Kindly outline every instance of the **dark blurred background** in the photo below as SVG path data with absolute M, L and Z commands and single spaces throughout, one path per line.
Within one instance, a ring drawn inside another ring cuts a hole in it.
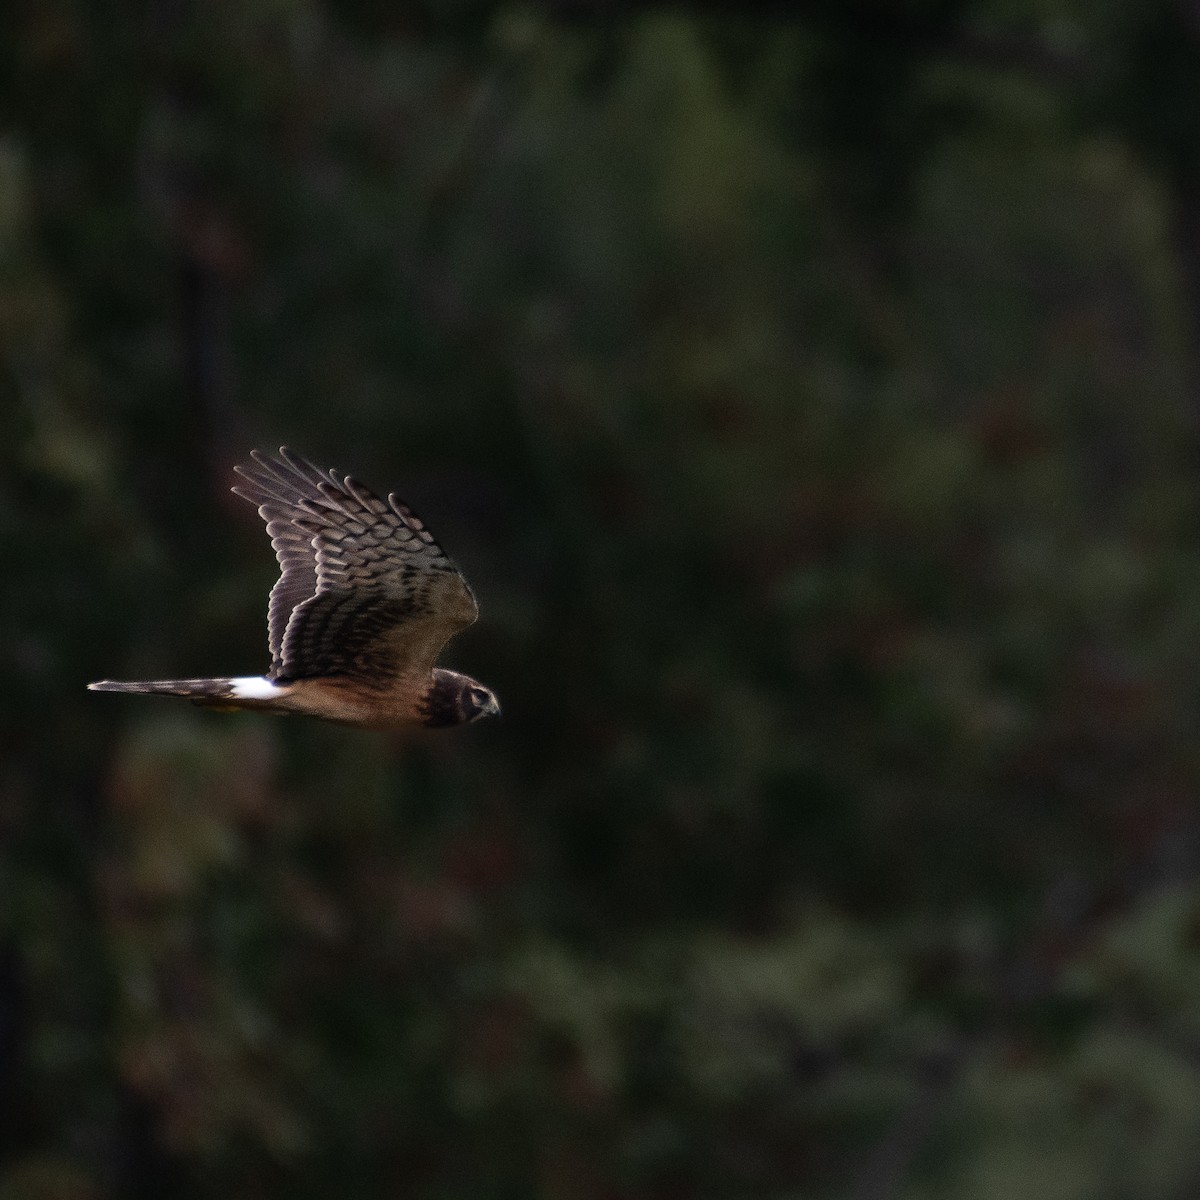
M 1200 1192 L 1200 125 L 1200 6 L 1190 0 L 986 0 L 663 6 L 356 0 L 19 0 L 4 10 L 0 70 L 0 1200 L 404 1198 L 414 1200 L 1187 1200 Z M 476 585 L 483 617 L 447 657 L 499 691 L 502 721 L 405 742 L 309 722 L 208 714 L 179 703 L 87 694 L 86 680 L 261 671 L 273 561 L 257 516 L 228 492 L 233 462 L 282 443 L 410 500 Z

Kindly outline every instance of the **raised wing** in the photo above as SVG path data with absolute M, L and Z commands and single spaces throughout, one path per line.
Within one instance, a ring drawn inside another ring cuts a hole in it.
M 269 638 L 272 656 L 271 678 L 293 679 L 340 675 L 386 690 L 397 678 L 428 674 L 446 641 L 477 618 L 476 600 L 460 573 L 412 511 L 391 494 L 386 503 L 356 480 L 319 469 L 284 447 L 277 460 L 253 451 L 253 461 L 236 468 L 245 481 L 232 489 L 259 507 L 282 570 L 269 603 Z

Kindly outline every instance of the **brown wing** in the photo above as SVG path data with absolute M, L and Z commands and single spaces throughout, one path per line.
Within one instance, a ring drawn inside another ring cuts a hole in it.
M 343 675 L 382 689 L 391 686 L 397 677 L 427 675 L 448 638 L 477 619 L 477 604 L 465 580 L 412 511 L 391 494 L 386 503 L 356 480 L 320 470 L 284 447 L 277 460 L 253 451 L 253 461 L 236 468 L 245 481 L 232 490 L 259 506 L 282 570 L 269 603 L 269 638 L 272 656 L 271 678 L 290 679 Z

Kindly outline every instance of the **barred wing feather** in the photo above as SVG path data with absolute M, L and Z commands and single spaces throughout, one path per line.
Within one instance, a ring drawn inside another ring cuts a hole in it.
M 282 572 L 270 595 L 268 621 L 272 679 L 285 680 L 343 675 L 374 687 L 389 688 L 399 679 L 427 675 L 448 639 L 475 621 L 478 605 L 466 581 L 416 515 L 393 495 L 385 502 L 353 478 L 318 468 L 285 447 L 276 459 L 254 451 L 251 462 L 236 468 L 244 481 L 232 490 L 255 504 L 266 524 Z

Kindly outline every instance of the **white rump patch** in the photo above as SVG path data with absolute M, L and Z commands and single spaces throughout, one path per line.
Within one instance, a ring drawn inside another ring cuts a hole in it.
M 283 693 L 286 689 L 263 677 L 242 677 L 230 679 L 232 698 L 263 700 L 271 699 Z

